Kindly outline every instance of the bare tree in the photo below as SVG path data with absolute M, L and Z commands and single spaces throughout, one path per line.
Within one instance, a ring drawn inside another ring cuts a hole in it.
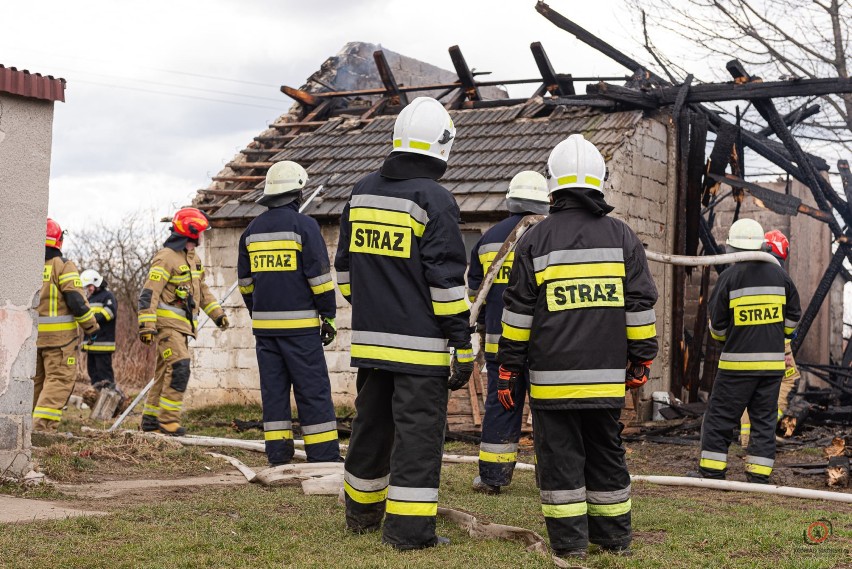
M 683 56 L 677 58 L 668 53 L 669 60 L 657 51 L 650 39 L 673 35 L 696 46 L 699 53 L 692 54 L 702 58 L 738 59 L 744 63 L 752 74 L 761 76 L 766 80 L 837 77 L 848 78 L 852 60 L 849 41 L 852 30 L 852 2 L 848 0 L 630 0 L 641 16 L 645 27 L 645 47 L 659 64 L 669 64 L 667 72 L 684 74 L 681 70 L 690 67 Z M 819 143 L 833 143 L 848 152 L 852 151 L 852 93 L 821 96 L 822 112 L 804 123 L 797 131 L 797 137 Z M 708 71 L 717 79 L 725 78 L 723 66 L 715 66 L 711 70 L 695 69 L 696 76 Z M 781 110 L 789 110 L 811 102 L 800 99 L 780 103 Z M 759 122 L 755 116 L 749 115 L 746 122 Z

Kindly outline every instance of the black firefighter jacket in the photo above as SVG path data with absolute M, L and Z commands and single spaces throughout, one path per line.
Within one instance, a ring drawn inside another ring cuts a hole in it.
M 527 363 L 530 369 L 530 406 L 541 409 L 576 409 L 621 408 L 624 404 L 627 360 L 638 362 L 652 360 L 657 353 L 654 305 L 657 299 L 657 291 L 648 268 L 643 246 L 632 230 L 623 221 L 593 214 L 577 202 L 563 197 L 551 210 L 551 214 L 522 237 L 516 249 L 514 266 L 504 298 L 503 331 L 499 346 L 498 360 L 508 369 L 519 370 Z
M 789 275 L 778 264 L 754 261 L 737 263 L 727 269 L 720 275 L 709 302 L 711 337 L 725 344 L 719 359 L 719 372 L 726 375 L 753 376 L 779 376 L 785 373 L 785 337 L 792 337 L 802 314 L 798 292 Z
M 464 276 L 466 265 L 465 250 L 459 226 L 459 209 L 452 194 L 435 181 L 443 172 L 445 165 L 436 159 L 408 154 L 392 153 L 379 172 L 368 175 L 356 183 L 341 218 L 340 238 L 335 263 L 341 293 L 352 303 L 352 366 L 421 375 L 444 376 L 449 372 L 450 357 L 447 346 L 460 347 L 470 342 L 469 311 L 465 297 Z
M 114 294 L 105 288 L 107 284 L 103 283 L 101 287 L 96 289 L 88 299 L 89 305 L 100 328 L 95 341 L 83 344 L 83 351 L 98 353 L 110 353 L 115 351 L 115 338 L 117 303 Z
M 238 286 L 252 318 L 253 334 L 263 336 L 275 336 L 319 334 L 320 318 L 334 319 L 336 314 L 335 295 L 328 254 L 318 223 L 312 218 L 298 212 L 298 201 L 269 209 L 251 222 L 240 238 L 238 264 Z

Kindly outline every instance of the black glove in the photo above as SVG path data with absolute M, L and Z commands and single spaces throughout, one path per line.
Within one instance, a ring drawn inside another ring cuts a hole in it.
M 447 388 L 454 391 L 462 388 L 467 384 L 473 372 L 474 366 L 474 356 L 471 343 L 468 343 L 460 348 L 456 348 L 453 357 L 451 367 L 451 375 L 447 382 Z
M 334 318 L 329 318 L 323 317 L 320 333 L 323 346 L 328 346 L 333 342 L 336 336 L 337 332 L 336 326 Z
M 222 330 L 224 330 L 228 329 L 230 325 L 229 321 L 225 315 L 221 315 L 218 319 L 215 320 L 215 325 Z

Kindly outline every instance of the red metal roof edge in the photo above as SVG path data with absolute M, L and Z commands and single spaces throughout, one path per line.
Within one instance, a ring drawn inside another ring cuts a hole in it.
M 0 92 L 36 99 L 51 101 L 65 101 L 65 79 L 51 76 L 44 76 L 38 73 L 31 73 L 27 70 L 18 71 L 14 66 L 8 68 L 0 63 Z

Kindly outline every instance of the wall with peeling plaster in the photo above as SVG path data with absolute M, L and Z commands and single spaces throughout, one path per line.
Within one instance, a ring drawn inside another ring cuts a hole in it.
M 30 443 L 32 396 L 32 377 L 35 370 L 36 355 L 37 315 L 33 305 L 40 287 L 44 255 L 44 234 L 47 211 L 53 116 L 53 103 L 4 94 L 0 94 L 0 221 L 0 263 L 5 278 L 0 279 L 0 475 L 20 476 L 30 469 Z

